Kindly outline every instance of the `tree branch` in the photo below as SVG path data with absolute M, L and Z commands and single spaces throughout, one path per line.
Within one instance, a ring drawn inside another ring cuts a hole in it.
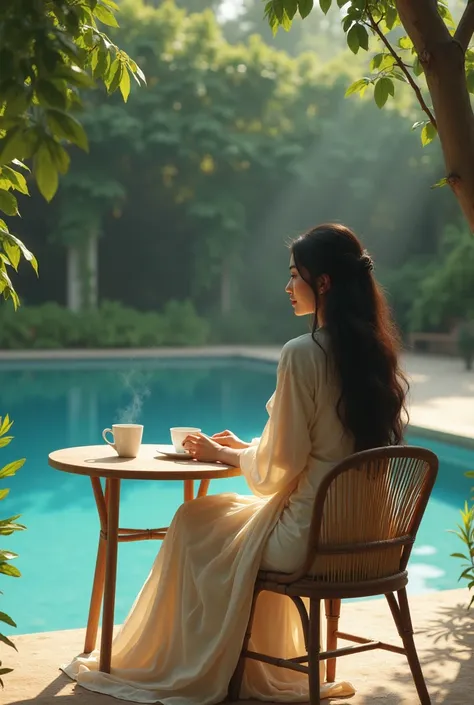
M 474 3 L 472 0 L 468 0 L 468 3 L 460 20 L 454 35 L 454 39 L 458 42 L 464 52 L 468 49 L 471 40 L 474 33 Z
M 413 78 L 405 64 L 396 52 L 385 35 L 383 33 L 373 16 L 369 6 L 367 6 L 367 14 L 372 28 L 390 53 L 409 84 L 413 90 L 422 109 L 428 117 L 433 126 L 437 128 L 436 120 L 433 114 L 427 105 L 425 101 L 418 85 Z M 470 4 L 474 5 L 474 1 Z

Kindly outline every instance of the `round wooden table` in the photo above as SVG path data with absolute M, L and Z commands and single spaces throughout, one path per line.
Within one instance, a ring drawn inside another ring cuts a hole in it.
M 107 445 L 99 445 L 61 449 L 49 454 L 49 465 L 58 470 L 90 477 L 98 512 L 100 524 L 99 543 L 84 648 L 84 653 L 89 653 L 95 649 L 101 608 L 103 602 L 100 660 L 99 670 L 110 673 L 115 601 L 118 543 L 124 541 L 132 541 L 164 538 L 168 527 L 153 529 L 119 528 L 120 481 L 128 479 L 139 480 L 182 480 L 184 484 L 184 501 L 194 500 L 194 480 L 201 480 L 197 496 L 206 496 L 211 479 L 225 478 L 240 475 L 240 468 L 216 463 L 202 463 L 186 457 L 182 459 L 170 459 L 158 455 L 155 445 L 142 445 L 138 457 L 133 459 L 121 458 Z M 105 478 L 106 484 L 104 495 L 101 478 Z

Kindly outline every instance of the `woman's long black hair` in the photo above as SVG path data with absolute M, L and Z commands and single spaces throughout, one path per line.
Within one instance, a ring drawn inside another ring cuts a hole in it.
M 324 327 L 330 337 L 330 357 L 334 360 L 341 387 L 341 395 L 336 409 L 343 425 L 354 438 L 356 451 L 393 444 L 400 444 L 403 439 L 405 401 L 408 385 L 398 363 L 400 347 L 399 337 L 385 297 L 374 277 L 372 260 L 362 247 L 356 235 L 347 227 L 335 223 L 317 226 L 294 241 L 291 246 L 295 264 L 301 276 L 311 287 L 314 293 L 316 308 L 313 326 L 313 339 L 318 326 L 317 313 L 321 300 L 318 284 L 322 275 L 329 277 L 329 287 L 324 294 Z

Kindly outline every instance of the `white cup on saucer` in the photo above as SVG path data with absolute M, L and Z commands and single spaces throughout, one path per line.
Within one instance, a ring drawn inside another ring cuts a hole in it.
M 187 436 L 194 434 L 201 433 L 201 429 L 194 427 L 171 427 L 170 430 L 171 439 L 176 453 L 185 454 L 189 452 L 183 447 L 183 443 Z

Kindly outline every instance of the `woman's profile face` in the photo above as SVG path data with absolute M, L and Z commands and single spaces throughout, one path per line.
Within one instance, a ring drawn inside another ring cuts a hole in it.
M 295 315 L 301 316 L 315 313 L 315 301 L 313 291 L 309 284 L 303 278 L 295 265 L 293 254 L 291 254 L 289 266 L 290 272 L 290 279 L 285 289 L 289 296 Z

